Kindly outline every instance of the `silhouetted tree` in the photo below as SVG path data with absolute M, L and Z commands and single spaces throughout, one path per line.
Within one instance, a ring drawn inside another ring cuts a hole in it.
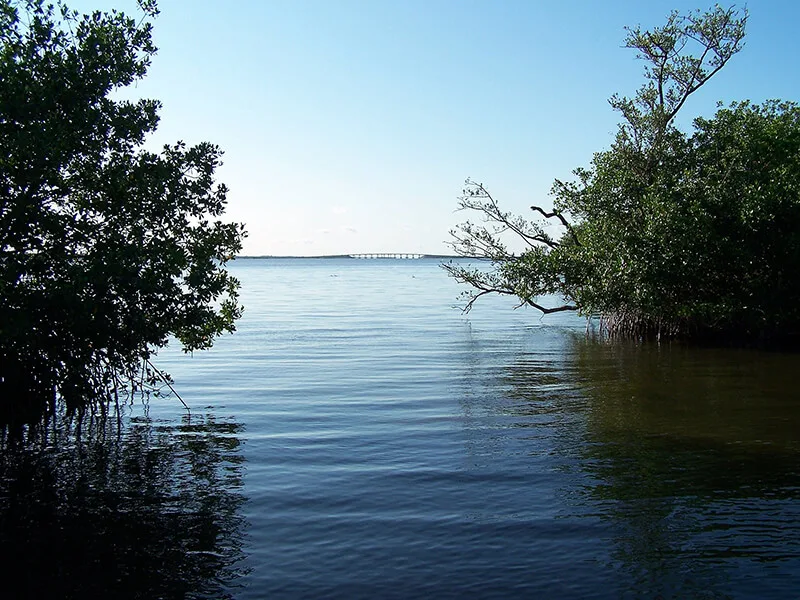
M 162 377 L 149 361 L 152 353 L 174 335 L 188 351 L 210 347 L 218 334 L 232 330 L 242 310 L 237 301 L 238 283 L 223 267 L 241 248 L 243 225 L 221 221 L 226 205 L 226 186 L 215 183 L 214 172 L 220 164 L 221 150 L 208 142 L 189 147 L 180 141 L 155 153 L 142 146 L 158 124 L 158 100 L 122 100 L 119 91 L 144 77 L 155 51 L 150 20 L 158 14 L 155 0 L 140 0 L 143 17 L 138 21 L 117 11 L 81 15 L 60 3 L 48 6 L 41 0 L 0 0 L 0 400 L 21 405 L 39 404 L 58 395 L 77 406 Z

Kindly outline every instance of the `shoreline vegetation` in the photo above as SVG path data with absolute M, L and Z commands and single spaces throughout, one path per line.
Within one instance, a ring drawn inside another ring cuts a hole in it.
M 229 259 L 242 251 L 244 225 L 225 221 L 228 188 L 215 179 L 223 152 L 211 142 L 166 144 L 154 152 L 147 145 L 158 126 L 161 103 L 155 99 L 125 100 L 122 91 L 145 77 L 156 52 L 151 26 L 158 13 L 157 0 L 139 0 L 140 15 L 134 17 L 115 10 L 87 14 L 37 0 L 0 0 L 0 297 L 0 421 L 28 420 L 53 411 L 56 400 L 74 412 L 103 410 L 171 386 L 171 378 L 150 361 L 173 338 L 188 352 L 210 348 L 218 336 L 232 331 L 243 310 L 238 300 L 239 282 L 224 268 Z
M 490 270 L 443 264 L 451 277 L 471 288 L 463 294 L 467 311 L 484 294 L 507 294 L 545 314 L 565 310 L 600 319 L 602 334 L 612 339 L 678 339 L 692 343 L 734 343 L 793 342 L 800 337 L 800 182 L 800 104 L 773 99 L 758 105 L 745 101 L 720 104 L 712 118 L 697 117 L 687 133 L 674 124 L 688 98 L 719 72 L 743 48 L 748 10 L 715 6 L 707 12 L 671 13 L 663 26 L 648 30 L 628 27 L 623 46 L 634 50 L 645 65 L 644 83 L 632 98 L 614 94 L 608 102 L 622 117 L 610 148 L 594 154 L 588 167 L 574 169 L 572 179 L 555 181 L 551 189 L 552 207 L 531 205 L 532 219 L 505 212 L 483 183 L 467 179 L 458 207 L 479 219 L 464 222 L 451 232 L 451 246 L 457 254 L 483 257 L 492 262 Z M 564 299 L 562 307 L 539 306 L 538 297 L 555 295 Z

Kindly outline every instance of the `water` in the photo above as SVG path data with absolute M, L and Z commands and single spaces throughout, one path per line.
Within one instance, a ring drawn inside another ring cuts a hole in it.
M 541 318 L 503 298 L 479 302 L 468 317 L 453 308 L 459 289 L 431 260 L 272 260 L 236 261 L 246 312 L 235 335 L 221 339 L 212 351 L 188 357 L 173 349 L 160 354 L 157 364 L 172 373 L 193 414 L 188 418 L 174 399 L 131 405 L 121 435 L 104 423 L 76 438 L 57 426 L 44 441 L 5 448 L 0 476 L 0 564 L 8 566 L 5 579 L 26 582 L 16 597 L 41 597 L 49 585 L 60 597 L 83 597 L 103 591 L 117 597 L 350 598 L 470 597 L 635 598 L 797 598 L 800 587 L 800 400 L 795 379 L 800 356 L 739 350 L 690 349 L 677 345 L 604 344 L 587 339 L 585 321 L 565 313 Z

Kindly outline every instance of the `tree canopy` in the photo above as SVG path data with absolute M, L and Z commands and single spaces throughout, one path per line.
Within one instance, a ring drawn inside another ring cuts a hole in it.
M 119 91 L 144 77 L 154 53 L 151 22 L 158 12 L 155 0 L 140 0 L 141 15 L 135 18 L 116 11 L 80 14 L 59 3 L 56 7 L 39 0 L 0 0 L 0 369 L 0 396 L 5 403 L 36 403 L 59 396 L 78 406 L 89 399 L 102 399 L 161 376 L 149 359 L 173 335 L 187 351 L 209 348 L 220 333 L 232 331 L 242 310 L 237 299 L 238 283 L 223 267 L 240 249 L 244 231 L 241 224 L 223 222 L 227 190 L 214 176 L 223 152 L 210 142 L 189 147 L 181 141 L 154 152 L 146 148 L 146 137 L 158 127 L 158 100 L 125 101 Z
M 452 245 L 459 254 L 490 259 L 492 268 L 476 268 L 454 263 L 444 266 L 453 277 L 472 286 L 467 299 L 467 310 L 479 296 L 490 293 L 509 294 L 545 312 L 573 309 L 587 316 L 600 316 L 603 329 L 612 335 L 701 337 L 774 336 L 800 332 L 800 284 L 792 274 L 800 271 L 800 107 L 792 102 L 770 101 L 758 106 L 746 101 L 719 108 L 713 118 L 695 118 L 691 132 L 680 131 L 674 120 L 689 96 L 716 74 L 743 46 L 747 11 L 717 6 L 705 13 L 671 14 L 663 27 L 647 30 L 630 28 L 624 44 L 645 61 L 644 84 L 633 98 L 613 96 L 609 102 L 623 117 L 610 149 L 595 153 L 588 167 L 575 169 L 573 180 L 556 180 L 552 188 L 554 211 L 532 206 L 539 219 L 530 220 L 505 212 L 482 184 L 468 181 L 459 207 L 478 213 L 484 222 L 465 222 L 452 232 Z M 545 307 L 537 298 L 553 294 L 566 300 L 561 306 Z M 509 251 L 508 234 L 524 241 L 524 251 Z M 557 225 L 561 233 L 553 236 L 548 222 Z

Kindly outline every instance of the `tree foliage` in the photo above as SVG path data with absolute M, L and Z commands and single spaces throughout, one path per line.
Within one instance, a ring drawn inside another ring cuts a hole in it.
M 469 180 L 459 207 L 481 214 L 483 223 L 464 222 L 453 233 L 452 247 L 461 255 L 490 259 L 492 269 L 469 268 L 455 263 L 444 266 L 457 280 L 471 285 L 467 308 L 481 295 L 493 292 L 518 296 L 522 303 L 541 308 L 536 298 L 552 293 L 566 299 L 556 310 L 576 310 L 585 315 L 600 316 L 605 329 L 613 335 L 738 336 L 768 336 L 800 332 L 800 284 L 791 274 L 800 271 L 800 106 L 791 102 L 770 101 L 758 106 L 745 101 L 719 108 L 714 117 L 695 119 L 691 133 L 682 132 L 674 119 L 689 97 L 723 67 L 743 46 L 747 12 L 718 6 L 706 13 L 670 14 L 665 26 L 651 30 L 629 29 L 624 45 L 636 49 L 645 63 L 645 82 L 633 98 L 614 96 L 609 102 L 623 117 L 610 149 L 596 153 L 587 168 L 577 168 L 571 181 L 556 180 L 552 189 L 554 211 L 531 207 L 541 218 L 532 222 L 503 211 L 484 186 Z M 524 241 L 525 249 L 515 254 L 504 241 L 509 233 Z M 559 226 L 560 235 L 552 236 L 546 222 Z
M 0 303 L 0 397 L 16 403 L 60 396 L 77 404 L 161 377 L 150 361 L 152 353 L 174 335 L 188 351 L 210 347 L 216 335 L 232 330 L 241 310 L 237 300 L 238 282 L 225 271 L 224 264 L 241 249 L 243 226 L 221 221 L 226 205 L 226 187 L 215 182 L 214 174 L 223 154 L 218 147 L 207 142 L 190 147 L 180 141 L 155 153 L 145 148 L 146 137 L 157 128 L 159 101 L 119 99 L 119 91 L 145 76 L 154 52 L 151 20 L 158 12 L 155 0 L 139 0 L 143 15 L 139 20 L 116 11 L 82 15 L 61 4 L 48 6 L 41 0 L 0 0 Z

